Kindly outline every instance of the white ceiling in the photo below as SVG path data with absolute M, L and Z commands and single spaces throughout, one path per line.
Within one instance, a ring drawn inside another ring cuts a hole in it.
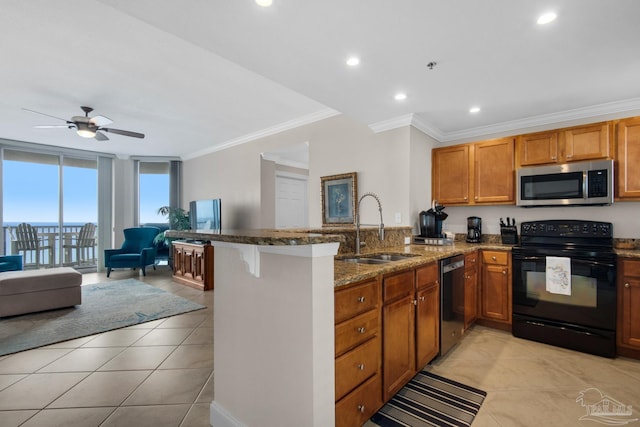
M 251 0 L 28 0 L 2 0 L 0 18 L 0 138 L 127 155 L 179 156 L 189 158 L 340 113 L 366 124 L 376 131 L 411 123 L 442 142 L 469 139 L 610 114 L 622 116 L 640 113 L 640 0 L 393 0 L 275 0 L 271 8 L 261 8 Z M 145 133 L 144 140 L 109 134 L 110 141 L 82 139 L 69 129 L 33 129 L 34 125 L 65 124 L 59 120 L 28 112 L 23 107 L 65 119 L 81 114 L 80 105 L 93 106 L 94 113 L 112 118 L 111 127 Z M 535 24 L 538 14 L 554 9 L 559 19 L 544 27 Z M 345 59 L 354 53 L 362 59 L 357 69 L 345 66 Z M 399 102 L 392 98 L 397 91 L 407 92 L 407 100 Z M 474 116 L 467 111 L 475 104 L 483 109 Z M 438 62 L 432 71 L 425 65 L 431 61 Z

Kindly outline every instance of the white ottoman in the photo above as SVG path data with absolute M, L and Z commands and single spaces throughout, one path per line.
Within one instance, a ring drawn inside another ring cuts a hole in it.
M 52 269 L 0 272 L 0 317 L 4 317 L 72 306 L 81 304 L 81 294 L 82 274 L 70 267 L 61 267 Z

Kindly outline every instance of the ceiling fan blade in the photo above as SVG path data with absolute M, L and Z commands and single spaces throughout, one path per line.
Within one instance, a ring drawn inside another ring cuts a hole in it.
M 89 119 L 89 122 L 99 127 L 100 126 L 108 125 L 108 124 L 112 123 L 112 120 L 104 116 L 98 115 L 100 116 L 96 116 Z
M 25 108 L 22 108 L 23 110 L 46 116 L 60 120 L 70 123 L 67 119 L 65 119 L 54 116 L 44 113 L 29 109 Z
M 100 141 L 104 141 L 109 140 L 109 138 L 101 132 L 97 131 L 95 137 L 96 140 Z
M 119 134 L 121 135 L 139 138 L 144 138 L 145 134 L 129 131 L 110 128 L 100 128 L 99 130 L 111 133 Z
M 53 128 L 64 128 L 66 129 L 74 127 L 71 125 L 37 125 L 33 127 L 36 128 L 42 129 Z

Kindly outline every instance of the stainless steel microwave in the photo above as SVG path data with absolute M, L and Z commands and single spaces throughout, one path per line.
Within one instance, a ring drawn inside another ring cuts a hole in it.
M 517 205 L 525 207 L 556 206 L 585 205 L 609 205 L 613 203 L 613 160 L 599 160 L 544 166 L 524 167 L 517 170 Z

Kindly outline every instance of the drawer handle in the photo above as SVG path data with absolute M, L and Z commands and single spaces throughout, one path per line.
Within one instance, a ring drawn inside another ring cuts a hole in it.
M 496 256 L 492 256 L 492 260 L 495 261 L 497 260 Z
M 424 296 L 420 297 L 419 301 L 420 300 L 421 301 L 425 301 L 425 297 Z
M 357 301 L 360 303 L 364 303 L 365 301 L 365 296 L 361 296 L 357 298 Z
M 364 371 L 365 367 L 365 364 L 358 364 L 357 366 L 358 370 Z
M 508 274 L 507 273 L 506 270 L 503 270 L 502 273 L 504 275 Z
M 361 404 L 360 406 L 359 404 L 357 408 L 359 412 L 364 413 L 365 411 L 365 406 Z
M 357 332 L 361 334 L 365 333 L 366 329 L 365 327 L 358 327 L 357 330 Z
M 630 282 L 629 284 L 628 282 L 624 284 L 625 289 L 626 288 L 630 288 Z

